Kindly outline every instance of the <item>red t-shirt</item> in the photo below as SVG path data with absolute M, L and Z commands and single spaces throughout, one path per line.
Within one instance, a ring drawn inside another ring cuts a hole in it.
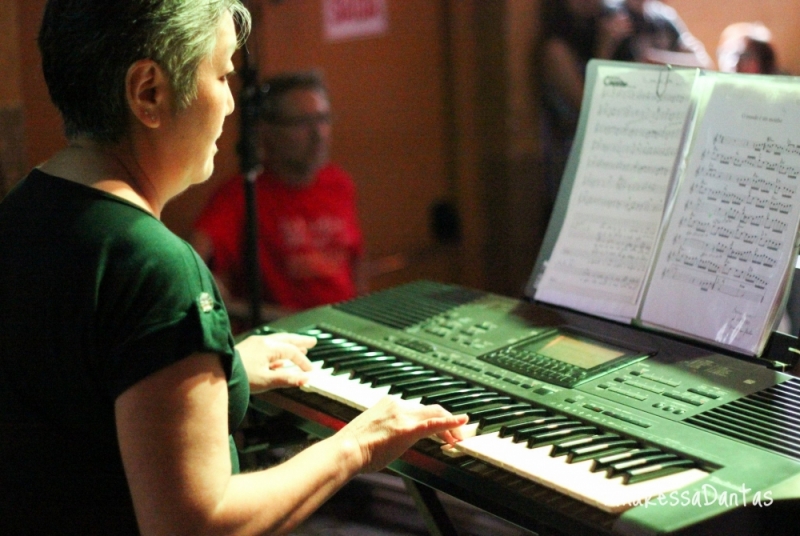
M 282 182 L 272 173 L 264 172 L 256 179 L 256 195 L 259 240 L 258 255 L 264 301 L 297 310 L 349 299 L 356 295 L 354 263 L 362 254 L 363 240 L 357 217 L 355 185 L 347 173 L 334 164 L 329 164 L 320 170 L 315 181 L 309 187 L 292 187 Z M 214 247 L 210 264 L 213 272 L 230 274 L 231 291 L 237 298 L 246 298 L 247 286 L 244 253 L 246 213 L 243 178 L 239 175 L 221 186 L 215 193 L 195 224 L 196 229 L 209 236 Z

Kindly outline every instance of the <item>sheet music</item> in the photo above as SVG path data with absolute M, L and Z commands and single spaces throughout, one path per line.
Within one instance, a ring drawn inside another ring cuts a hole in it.
M 696 70 L 599 65 L 594 86 L 586 89 L 593 92 L 585 130 L 585 138 L 564 223 L 535 295 L 538 300 L 629 322 L 638 312 L 641 296 L 663 219 L 665 203 L 691 102 L 692 88 Z
M 731 77 L 714 82 L 692 143 L 684 178 L 679 190 L 643 306 L 642 318 L 644 322 L 705 339 L 730 348 L 754 354 L 760 353 L 773 327 L 786 283 L 786 277 L 796 255 L 795 243 L 800 212 L 798 177 L 800 173 L 800 90 L 796 80 L 776 78 L 754 85 L 752 79 Z

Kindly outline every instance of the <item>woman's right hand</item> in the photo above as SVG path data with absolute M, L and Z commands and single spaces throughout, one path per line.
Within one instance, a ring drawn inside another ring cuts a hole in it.
M 438 405 L 422 405 L 390 397 L 385 397 L 376 404 L 362 413 L 340 430 L 343 437 L 349 436 L 357 445 L 362 458 L 361 465 L 363 473 L 377 471 L 383 468 L 401 455 L 420 439 L 435 435 L 445 442 L 452 445 L 462 438 L 459 427 L 468 421 L 467 415 L 453 415 Z

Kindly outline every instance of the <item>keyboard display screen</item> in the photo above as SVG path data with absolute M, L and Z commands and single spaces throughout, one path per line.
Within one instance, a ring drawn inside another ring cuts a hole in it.
M 646 358 L 651 352 L 630 349 L 618 344 L 581 334 L 570 329 L 557 329 L 533 339 L 521 342 L 505 348 L 480 356 L 479 359 L 511 371 L 558 385 L 571 387 L 625 366 L 630 363 Z
M 542 341 L 523 347 L 523 349 L 532 351 L 549 358 L 585 369 L 590 369 L 625 355 L 628 351 L 606 345 L 602 345 L 595 341 L 590 341 L 578 336 L 559 333 Z

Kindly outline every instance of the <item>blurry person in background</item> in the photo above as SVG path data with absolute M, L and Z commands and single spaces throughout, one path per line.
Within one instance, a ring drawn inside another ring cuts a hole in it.
M 611 12 L 623 15 L 628 19 L 630 26 L 629 34 L 623 38 L 612 55 L 614 60 L 678 65 L 691 67 L 712 68 L 713 64 L 702 43 L 692 34 L 675 9 L 658 0 L 607 0 L 607 7 Z
M 545 164 L 544 178 L 547 191 L 547 201 L 551 205 L 555 200 L 575 133 L 582 103 L 587 63 L 593 58 L 610 59 L 623 37 L 630 33 L 630 24 L 624 16 L 609 16 L 605 13 L 603 0 L 543 0 L 540 13 L 541 38 L 536 51 L 541 70 L 538 82 L 542 108 L 542 135 Z
M 778 64 L 776 52 L 772 43 L 772 33 L 766 26 L 759 22 L 739 22 L 727 26 L 721 34 L 717 50 L 718 69 L 723 72 L 734 72 L 756 74 L 781 74 Z
M 355 185 L 348 173 L 329 160 L 332 125 L 332 112 L 328 91 L 320 75 L 314 71 L 279 74 L 262 84 L 259 127 L 263 168 L 256 178 L 255 186 L 258 227 L 258 255 L 263 320 L 269 320 L 291 312 L 350 299 L 365 289 L 361 268 L 363 241 L 357 213 Z M 195 223 L 191 242 L 202 258 L 207 261 L 221 289 L 224 301 L 231 315 L 245 318 L 249 303 L 245 249 L 246 218 L 243 176 L 232 177 L 215 192 Z

